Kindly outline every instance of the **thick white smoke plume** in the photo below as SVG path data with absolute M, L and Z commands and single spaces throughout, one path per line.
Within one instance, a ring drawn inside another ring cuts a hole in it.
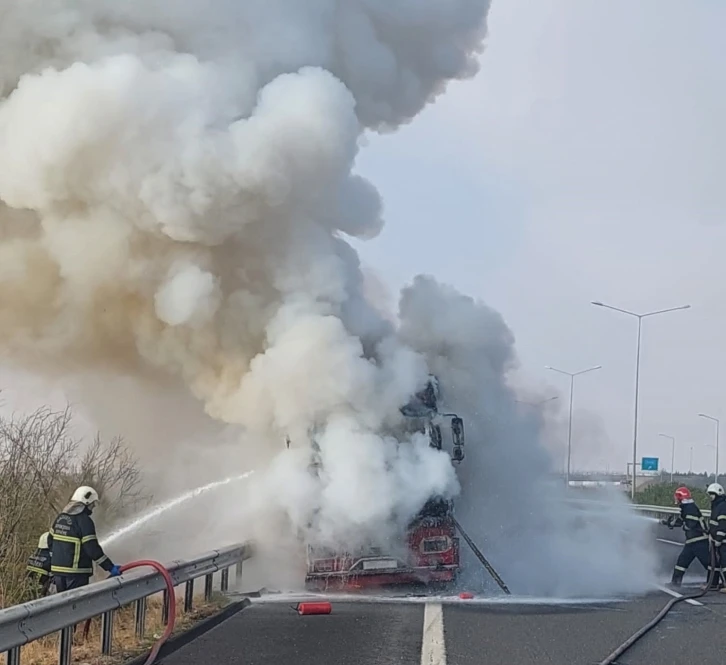
M 292 448 L 273 462 L 264 505 L 284 509 L 296 529 L 311 530 L 326 543 L 366 538 L 388 516 L 410 517 L 431 492 L 455 493 L 458 483 L 445 455 L 430 450 L 421 436 L 400 445 L 379 434 L 400 419 L 398 409 L 423 382 L 428 371 L 423 358 L 398 341 L 393 326 L 366 302 L 358 257 L 341 236 L 372 237 L 380 231 L 382 206 L 376 188 L 353 173 L 359 138 L 365 129 L 387 130 L 409 121 L 453 79 L 474 74 L 490 0 L 382 2 L 378 0 L 252 0 L 16 1 L 3 8 L 0 38 L 0 342 L 8 360 L 70 371 L 159 372 L 180 378 L 215 420 L 243 427 L 247 439 L 277 454 L 288 437 Z M 317 480 L 308 472 L 314 435 L 324 471 Z
M 365 130 L 390 131 L 412 119 L 454 79 L 473 75 L 486 32 L 487 0 L 7 0 L 0 14 L 0 343 L 6 361 L 53 373 L 127 375 L 182 386 L 200 401 L 208 415 L 254 448 L 255 480 L 245 506 L 285 533 L 304 532 L 322 542 L 352 544 L 387 535 L 380 525 L 393 516 L 402 525 L 432 493 L 456 494 L 460 487 L 447 455 L 431 450 L 421 436 L 391 438 L 401 418 L 398 409 L 424 381 L 429 369 L 440 374 L 453 406 L 465 416 L 470 439 L 464 505 L 495 556 L 519 547 L 519 590 L 534 589 L 557 552 L 569 546 L 563 520 L 539 518 L 541 490 L 530 470 L 517 482 L 523 452 L 531 469 L 547 466 L 535 433 L 518 430 L 505 375 L 513 354 L 511 334 L 497 315 L 423 278 L 403 294 L 400 331 L 368 302 L 357 255 L 342 237 L 372 238 L 382 227 L 382 204 L 373 185 L 353 173 L 359 139 Z M 104 410 L 103 381 L 95 377 L 93 402 Z M 215 454 L 215 448 L 194 451 L 201 470 Z M 152 423 L 154 417 L 126 412 L 129 419 Z M 313 452 L 321 464 L 317 475 L 308 469 Z M 229 511 L 234 501 L 228 498 L 215 508 Z M 603 567 L 592 566 L 594 578 L 602 579 Z M 225 453 L 228 465 L 245 464 Z

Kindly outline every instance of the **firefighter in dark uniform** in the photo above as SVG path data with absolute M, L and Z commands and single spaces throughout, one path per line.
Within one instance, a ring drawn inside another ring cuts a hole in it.
M 726 498 L 723 487 L 716 482 L 707 487 L 707 492 L 711 500 L 711 514 L 709 520 L 709 538 L 715 554 L 715 573 L 710 588 L 714 590 L 719 589 L 725 593 L 724 584 L 726 580 Z
M 87 585 L 93 573 L 93 561 L 112 576 L 120 575 L 120 569 L 106 555 L 98 541 L 95 526 L 91 514 L 99 499 L 97 492 L 92 487 L 82 486 L 75 491 L 70 502 L 56 518 L 50 532 L 49 538 L 52 554 L 51 569 L 58 593 Z
M 671 581 L 671 586 L 680 587 L 686 571 L 694 559 L 698 559 L 706 572 L 708 578 L 710 565 L 709 540 L 704 523 L 702 513 L 694 501 L 688 488 L 679 486 L 674 493 L 675 504 L 680 506 L 680 516 L 672 515 L 666 520 L 660 522 L 672 529 L 682 527 L 685 533 L 685 544 L 676 562 Z
M 49 547 L 49 533 L 45 532 L 40 536 L 38 546 L 34 553 L 29 557 L 26 568 L 29 579 L 37 591 L 37 595 L 43 597 L 48 594 L 50 585 L 52 581 L 51 570 L 51 553 Z

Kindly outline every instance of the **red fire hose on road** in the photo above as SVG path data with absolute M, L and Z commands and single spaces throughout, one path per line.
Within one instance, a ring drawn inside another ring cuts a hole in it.
M 168 571 L 161 563 L 151 560 L 139 560 L 120 566 L 121 574 L 133 569 L 141 567 L 153 567 L 164 579 L 166 586 L 168 602 L 168 619 L 166 628 L 163 634 L 157 641 L 151 651 L 144 665 L 152 665 L 156 659 L 161 648 L 169 638 L 174 630 L 176 614 L 176 599 L 174 585 L 173 581 Z M 84 637 L 88 635 L 91 619 L 87 619 L 84 629 Z

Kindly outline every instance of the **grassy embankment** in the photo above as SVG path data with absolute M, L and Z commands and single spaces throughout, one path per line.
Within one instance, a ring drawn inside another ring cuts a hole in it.
M 77 486 L 90 485 L 97 489 L 101 497 L 101 504 L 93 516 L 97 526 L 108 528 L 146 505 L 150 499 L 142 493 L 140 469 L 131 451 L 119 437 L 106 442 L 98 437 L 88 445 L 74 437 L 71 428 L 71 413 L 69 409 L 58 412 L 43 407 L 32 413 L 0 418 L 0 609 L 33 599 L 36 593 L 26 576 L 26 561 L 37 546 L 39 536 L 48 529 Z M 114 623 L 113 659 L 102 659 L 100 655 L 100 618 L 93 620 L 87 641 L 83 642 L 83 626 L 77 628 L 72 662 L 88 665 L 118 661 L 144 650 L 163 632 L 160 595 L 148 602 L 146 639 L 140 643 L 136 638 L 133 606 L 116 612 Z M 21 662 L 31 665 L 56 665 L 58 653 L 58 636 L 54 634 L 22 648 Z M 193 613 L 182 615 L 183 600 L 177 603 L 177 630 L 184 630 L 196 621 L 218 611 L 223 601 L 221 597 L 210 603 L 202 603 L 200 598 Z

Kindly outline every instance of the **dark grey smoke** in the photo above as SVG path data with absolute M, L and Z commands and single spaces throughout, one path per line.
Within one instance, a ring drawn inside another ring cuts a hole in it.
M 562 470 L 559 458 L 554 460 L 543 444 L 542 421 L 516 403 L 517 396 L 508 384 L 508 371 L 516 366 L 514 337 L 498 312 L 424 275 L 403 291 L 400 303 L 401 339 L 425 355 L 432 371 L 439 375 L 445 408 L 454 410 L 465 419 L 467 456 L 458 471 L 463 490 L 456 506 L 461 521 L 515 592 L 539 595 L 595 596 L 643 591 L 653 582 L 656 569 L 648 533 L 639 519 L 631 515 L 623 495 L 601 496 L 602 507 L 585 511 L 566 500 L 572 497 L 553 476 Z M 474 558 L 467 553 L 469 583 L 485 588 L 493 585 Z

